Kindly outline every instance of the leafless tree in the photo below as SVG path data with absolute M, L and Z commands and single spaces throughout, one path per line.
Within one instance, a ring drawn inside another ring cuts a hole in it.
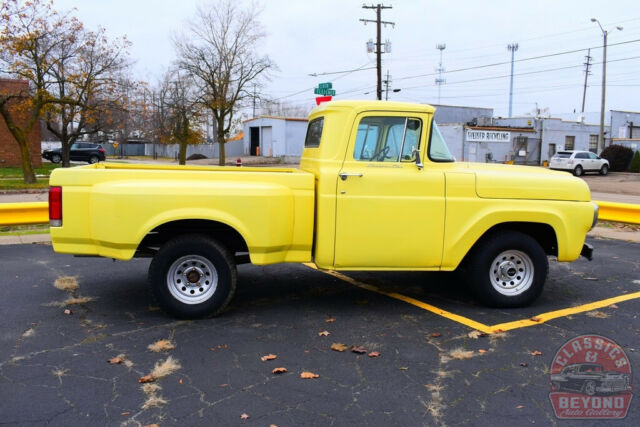
M 217 140 L 220 148 L 219 165 L 225 165 L 225 141 L 234 123 L 234 115 L 252 99 L 254 84 L 259 85 L 268 76 L 268 72 L 276 66 L 268 57 L 259 53 L 258 44 L 265 36 L 257 19 L 258 13 L 255 4 L 243 9 L 234 0 L 220 0 L 198 8 L 195 19 L 189 23 L 187 33 L 173 39 L 178 55 L 178 66 L 194 77 L 201 90 L 200 102 L 213 114 Z

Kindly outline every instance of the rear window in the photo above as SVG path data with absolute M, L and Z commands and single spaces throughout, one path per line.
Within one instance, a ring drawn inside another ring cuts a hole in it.
M 570 157 L 572 153 L 570 152 L 558 152 L 552 157 L 559 158 L 568 158 Z
M 322 132 L 323 128 L 324 118 L 320 117 L 311 121 L 308 126 L 305 141 L 305 148 L 314 148 L 319 147 L 321 140 Z

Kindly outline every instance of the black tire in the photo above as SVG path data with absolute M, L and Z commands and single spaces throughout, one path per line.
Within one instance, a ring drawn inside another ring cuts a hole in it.
M 574 175 L 577 176 L 582 176 L 584 172 L 583 167 L 579 165 L 577 166 L 576 166 L 573 172 Z
M 99 162 L 100 160 L 100 158 L 96 155 L 91 155 L 89 158 L 88 163 L 90 164 L 94 164 Z
M 476 245 L 470 255 L 467 266 L 472 289 L 478 299 L 486 305 L 496 307 L 522 307 L 528 305 L 541 295 L 548 272 L 548 259 L 543 249 L 537 241 L 528 235 L 520 232 L 508 231 L 498 232 L 486 237 Z
M 198 235 L 184 235 L 171 240 L 162 246 L 153 259 L 149 268 L 148 280 L 153 294 L 160 307 L 171 316 L 182 319 L 192 319 L 218 315 L 227 306 L 235 293 L 237 272 L 233 256 L 224 246 L 212 239 Z
M 602 166 L 599 172 L 600 174 L 601 175 L 606 176 L 608 173 L 609 168 L 606 164 Z
M 60 154 L 53 154 L 51 157 L 51 162 L 56 164 L 60 163 L 62 159 Z
M 596 394 L 597 390 L 597 386 L 595 382 L 591 380 L 589 380 L 583 385 L 582 392 L 587 395 L 592 396 Z

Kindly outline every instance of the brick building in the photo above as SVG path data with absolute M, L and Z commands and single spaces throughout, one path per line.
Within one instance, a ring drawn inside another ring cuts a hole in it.
M 19 167 L 22 166 L 19 146 L 9 131 L 3 118 L 0 115 L 0 167 L 9 166 L 15 166 Z M 41 142 L 40 123 L 37 121 L 29 135 L 29 148 L 32 160 L 32 164 L 35 168 L 41 166 Z M 28 90 L 28 82 L 23 80 L 4 79 L 0 79 L 0 97 L 3 94 L 10 94 Z

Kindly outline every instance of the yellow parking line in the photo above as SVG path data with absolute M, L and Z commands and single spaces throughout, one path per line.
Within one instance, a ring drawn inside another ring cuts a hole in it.
M 387 292 L 380 289 L 375 286 L 358 281 L 350 277 L 335 271 L 329 270 L 319 270 L 315 264 L 307 263 L 304 265 L 338 278 L 360 288 L 387 296 L 413 305 L 454 321 L 465 325 L 469 327 L 486 333 L 490 333 L 494 332 L 490 326 L 480 323 L 466 317 L 458 315 L 409 297 L 393 292 Z
M 496 331 L 500 330 L 504 331 L 536 325 L 554 319 L 584 312 L 590 311 L 608 306 L 615 303 L 640 298 L 640 292 L 636 292 L 634 293 L 622 295 L 577 306 L 540 314 L 528 319 L 521 320 L 493 325 L 490 327 Z
M 640 292 L 622 295 L 577 306 L 535 315 L 530 318 L 515 321 L 492 325 L 487 325 L 442 309 L 407 296 L 398 293 L 385 291 L 375 286 L 361 282 L 357 280 L 338 272 L 330 270 L 320 270 L 314 263 L 305 263 L 306 266 L 324 273 L 333 276 L 360 288 L 387 296 L 413 305 L 482 332 L 489 333 L 497 333 L 541 324 L 554 319 L 584 312 L 590 311 L 616 303 L 640 298 Z

